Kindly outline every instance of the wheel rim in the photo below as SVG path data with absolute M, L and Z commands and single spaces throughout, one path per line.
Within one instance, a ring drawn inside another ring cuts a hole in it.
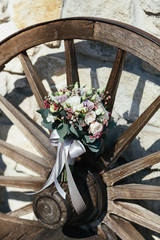
M 106 88 L 113 97 L 109 107 L 111 112 L 113 107 L 127 51 L 141 58 L 160 70 L 159 58 L 160 41 L 154 37 L 144 32 L 133 27 L 109 20 L 85 18 L 74 18 L 48 22 L 48 23 L 39 24 L 21 31 L 1 42 L 0 50 L 1 50 L 0 64 L 3 65 L 18 54 L 32 90 L 40 107 L 43 108 L 43 99 L 46 94 L 46 91 L 41 82 L 35 69 L 27 55 L 26 50 L 41 43 L 53 40 L 65 40 L 66 63 L 67 85 L 79 81 L 76 59 L 74 43 L 72 39 L 83 39 L 99 41 L 118 47 L 116 58 Z M 112 169 L 108 170 L 117 160 L 128 146 L 150 119 L 158 110 L 160 106 L 160 96 L 158 96 L 139 118 L 121 135 L 109 153 L 105 153 L 98 164 L 100 173 L 102 174 L 103 180 L 107 187 L 108 207 L 106 214 L 102 222 L 107 227 L 117 234 L 122 239 L 144 239 L 133 226 L 132 222 L 160 233 L 160 229 L 159 224 L 160 220 L 159 216 L 135 204 L 125 202 L 124 200 L 146 199 L 160 200 L 160 186 L 151 187 L 147 185 L 135 184 L 115 185 L 115 183 L 131 175 L 159 162 L 160 153 L 159 152 Z M 39 157 L 11 145 L 0 140 L 0 145 L 1 153 L 13 158 L 14 161 L 20 161 L 20 163 L 30 168 L 40 175 L 40 177 L 31 178 L 13 177 L 0 177 L 0 185 L 36 190 L 40 189 L 54 162 L 56 154 L 54 149 L 49 144 L 47 136 L 40 131 L 31 120 L 26 119 L 19 111 L 7 101 L 4 97 L 0 96 L 0 105 L 2 110 L 8 117 L 27 137 L 40 153 L 42 157 Z M 12 216 L 20 217 L 27 211 L 32 210 L 31 205 L 28 206 L 9 214 L 11 220 L 13 217 L 18 223 L 19 219 Z M 5 220 L 7 215 L 2 214 L 0 219 Z M 129 35 L 128 41 L 124 41 L 126 35 Z M 18 40 L 19 44 L 18 48 L 14 47 Z M 144 50 L 148 47 L 150 48 L 149 53 Z M 105 34 L 113 32 L 109 36 Z M 49 32 L 52 28 L 52 34 Z M 127 230 L 123 229 L 125 225 Z M 116 200 L 123 199 L 122 201 Z

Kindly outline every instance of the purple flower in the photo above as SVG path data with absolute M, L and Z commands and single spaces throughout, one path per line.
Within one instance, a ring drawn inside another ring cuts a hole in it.
M 87 99 L 87 101 L 86 99 L 83 103 L 84 107 L 86 107 L 90 110 L 92 110 L 95 106 L 93 102 Z
M 56 96 L 54 98 L 57 102 L 61 103 L 65 102 L 68 98 L 67 94 L 62 95 Z

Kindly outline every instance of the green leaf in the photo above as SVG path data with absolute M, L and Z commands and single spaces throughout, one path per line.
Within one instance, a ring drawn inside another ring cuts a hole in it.
M 93 142 L 95 143 L 86 143 L 82 142 L 87 146 L 88 146 L 89 149 L 93 152 L 98 152 L 100 150 L 101 146 L 101 140 L 99 139 L 97 139 Z
M 79 131 L 82 131 L 83 129 L 81 125 L 81 124 L 78 125 Z
M 43 126 L 48 129 L 50 130 L 54 129 L 52 127 L 52 123 L 51 122 L 47 122 L 47 123 L 43 121 L 42 123 L 42 127 Z
M 70 130 L 72 133 L 78 137 L 79 137 L 79 133 L 76 128 L 72 125 L 71 124 Z
M 61 112 L 60 110 L 60 114 L 65 117 L 66 117 L 66 113 L 63 109 Z
M 63 140 L 65 136 L 66 136 L 68 132 L 68 128 L 69 128 L 67 124 L 63 123 L 59 124 L 59 125 L 57 129 L 58 135 L 59 133 L 60 139 L 62 139 Z
M 46 109 L 40 109 L 36 111 L 39 112 L 37 113 L 43 114 Z
M 65 138 L 64 140 L 64 137 L 60 136 L 59 141 L 60 142 L 64 142 Z
M 87 143 L 91 143 L 95 142 L 96 139 L 90 139 L 89 135 L 86 135 L 83 137 L 86 142 Z
M 48 113 L 52 113 L 50 111 L 50 109 L 45 109 L 44 113 L 43 111 L 43 115 L 46 119 L 48 117 Z

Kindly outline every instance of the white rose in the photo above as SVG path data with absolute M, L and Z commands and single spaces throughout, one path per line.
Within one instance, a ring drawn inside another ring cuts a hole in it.
M 83 108 L 83 103 L 80 104 L 76 105 L 75 104 L 72 108 L 75 113 L 76 111 L 81 112 Z
M 72 96 L 68 98 L 65 102 L 69 104 L 70 104 L 71 107 L 75 106 L 80 104 L 81 100 L 80 96 Z
M 57 118 L 50 113 L 48 113 L 48 117 L 46 118 L 47 122 L 49 122 L 53 123 L 55 120 Z
M 96 109 L 95 113 L 97 114 L 95 115 L 100 115 L 105 112 L 103 110 L 101 107 L 98 107 L 98 109 Z
M 85 123 L 88 125 L 91 123 L 95 121 L 96 117 L 96 113 L 93 111 L 89 111 L 91 112 L 86 113 L 85 118 Z
M 89 133 L 93 133 L 91 134 L 95 135 L 102 132 L 103 128 L 103 124 L 102 124 L 98 122 L 94 122 L 90 124 L 89 129 Z

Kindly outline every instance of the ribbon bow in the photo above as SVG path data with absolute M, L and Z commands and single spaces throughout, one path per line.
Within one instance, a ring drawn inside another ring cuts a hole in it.
M 49 186 L 54 182 L 57 189 L 60 194 L 64 199 L 66 198 L 66 194 L 62 188 L 61 187 L 57 179 L 60 174 L 62 171 L 64 166 L 66 167 L 68 183 L 69 192 L 70 194 L 72 203 L 78 215 L 86 209 L 86 206 L 78 190 L 73 178 L 70 170 L 69 165 L 74 163 L 74 158 L 78 157 L 84 153 L 86 152 L 86 151 L 83 145 L 80 141 L 76 140 L 66 140 L 63 142 L 59 142 L 59 136 L 56 130 L 54 130 L 51 135 L 50 138 L 50 142 L 52 146 L 58 146 L 57 151 L 57 156 L 55 164 L 47 181 L 43 187 L 40 191 L 41 191 L 48 187 Z

